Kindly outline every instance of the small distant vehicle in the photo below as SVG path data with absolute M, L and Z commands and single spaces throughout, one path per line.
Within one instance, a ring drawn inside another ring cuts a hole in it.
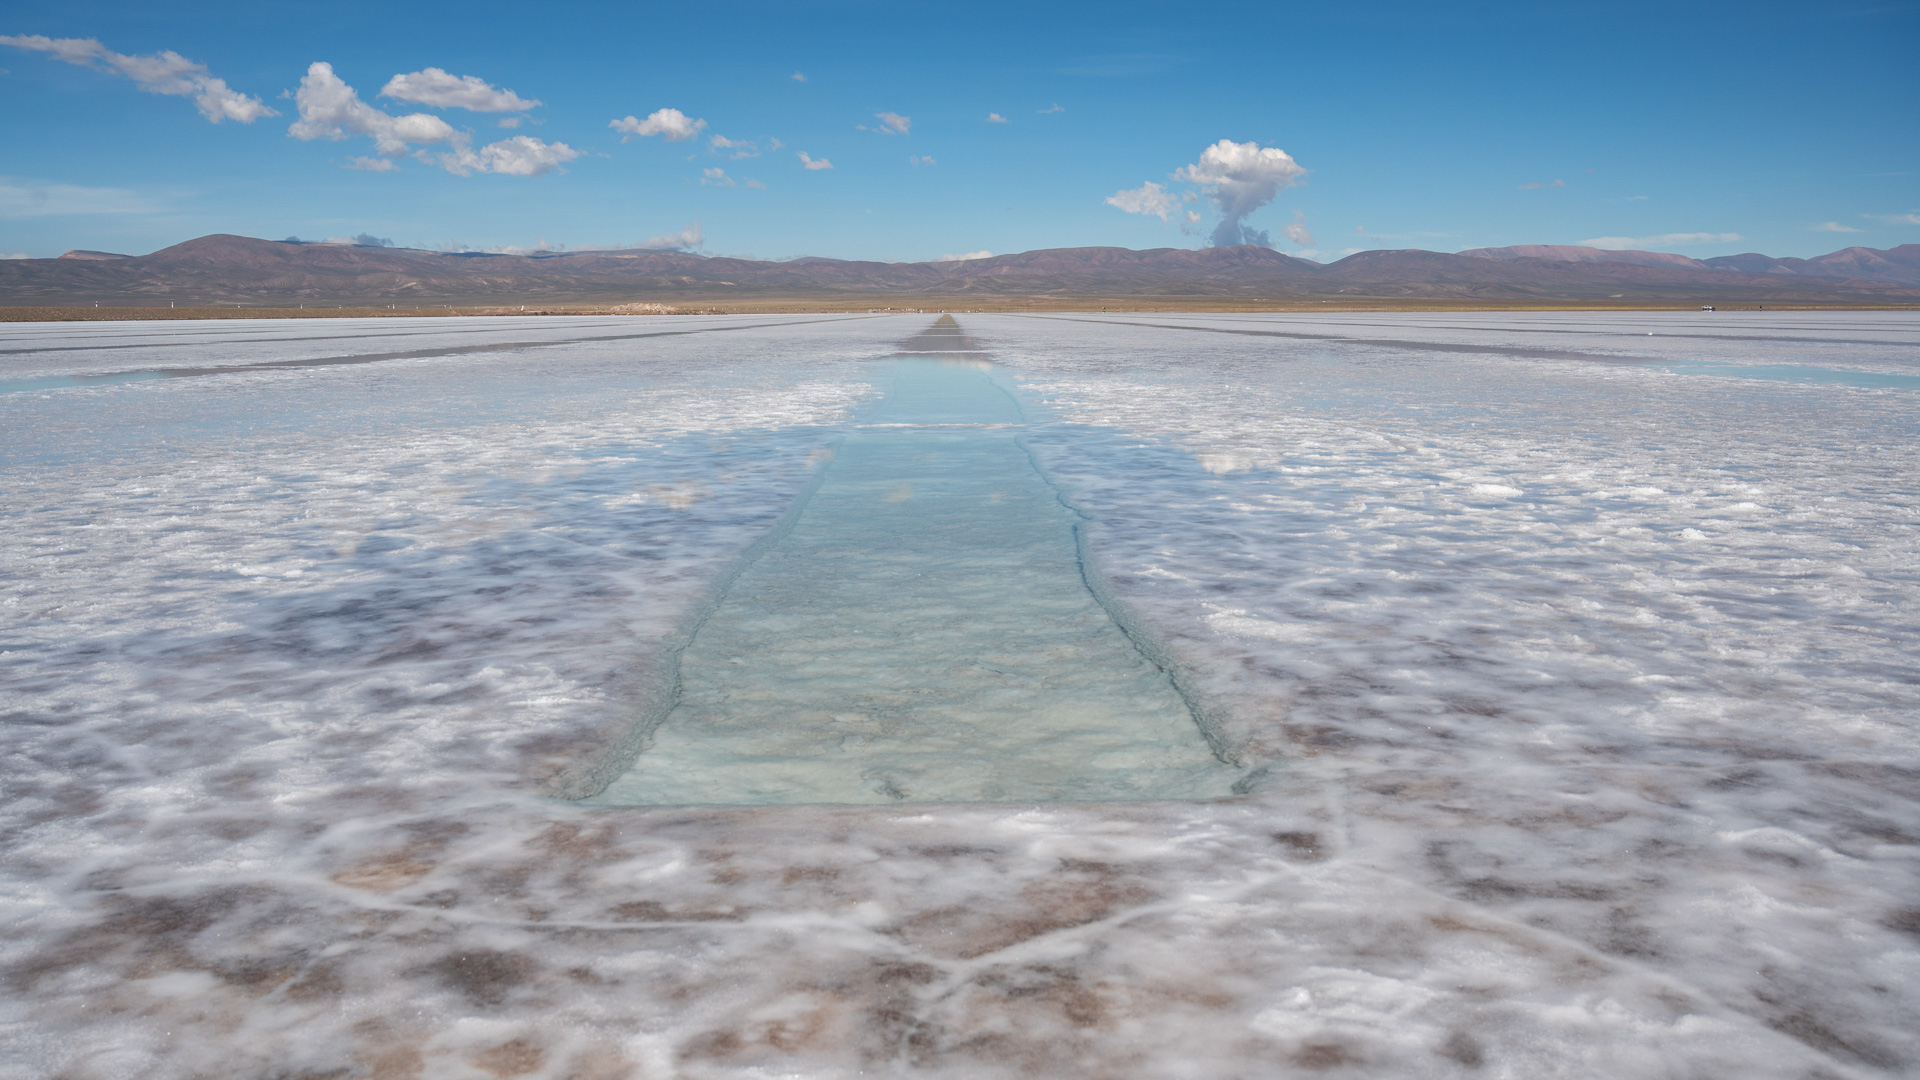
M 1701 310 L 1710 312 L 1716 310 L 1714 305 L 1702 305 Z

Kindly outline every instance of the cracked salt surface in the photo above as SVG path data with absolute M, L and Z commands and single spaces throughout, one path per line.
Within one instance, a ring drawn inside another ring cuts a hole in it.
M 1916 748 L 1920 488 L 1913 390 L 1680 372 L 1688 364 L 1920 375 L 1920 326 L 1910 314 L 1159 316 L 1133 321 L 1282 331 L 1291 338 L 979 314 L 963 320 L 1019 394 L 1029 449 L 1080 510 L 1113 593 L 1156 631 L 1236 748 L 1283 765 L 1242 799 L 1090 804 L 591 808 L 550 799 L 551 784 L 628 729 L 679 626 L 812 482 L 818 462 L 883 395 L 886 359 L 925 317 L 846 320 L 597 342 L 574 339 L 766 319 L 434 320 L 8 327 L 0 336 L 0 380 L 414 351 L 459 342 L 556 344 L 368 363 L 50 388 L 0 395 L 0 739 L 0 1077 L 1194 1075 L 1887 1077 L 1920 1073 L 1920 748 Z M 92 342 L 139 348 L 30 354 L 6 349 Z

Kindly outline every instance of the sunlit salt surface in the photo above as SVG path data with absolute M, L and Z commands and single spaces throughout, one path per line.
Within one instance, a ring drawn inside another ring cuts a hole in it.
M 1017 406 L 1033 467 L 1073 507 L 1100 585 L 1163 653 L 1243 774 L 1270 766 L 1248 795 L 1201 799 L 609 807 L 564 799 L 627 744 L 723 578 L 754 566 L 885 410 L 901 349 L 934 315 L 339 320 L 0 325 L 0 575 L 0 1079 L 523 1076 L 549 1078 L 950 1077 L 1894 1077 L 1920 1072 L 1920 618 L 1920 341 L 1913 313 L 1715 312 L 956 316 Z
M 675 705 L 658 726 L 635 733 L 633 766 L 591 800 L 598 804 L 1096 800 L 1225 796 L 1237 779 L 1204 741 L 1199 711 L 1181 697 L 1164 664 L 1152 661 L 1121 626 L 1126 615 L 1103 606 L 1078 534 L 1081 518 L 1038 470 L 1020 438 L 1023 417 L 1011 393 L 993 380 L 984 362 L 918 359 L 895 363 L 882 376 L 888 396 L 836 449 L 819 483 L 701 618 L 679 662 Z M 909 350 L 964 342 L 944 326 L 909 343 Z

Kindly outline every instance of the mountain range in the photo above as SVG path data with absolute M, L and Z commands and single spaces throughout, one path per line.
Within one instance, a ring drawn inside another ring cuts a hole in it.
M 257 239 L 224 234 L 202 237 L 142 256 L 75 250 L 54 259 L 0 260 L 0 306 L 148 306 L 441 305 L 670 303 L 809 299 L 885 303 L 1100 300 L 1273 302 L 1326 301 L 1467 302 L 1493 304 L 1726 302 L 1920 305 L 1920 243 L 1883 250 L 1853 247 L 1808 260 L 1745 254 L 1698 260 L 1670 253 L 1533 245 L 1442 253 L 1415 249 L 1362 251 L 1326 265 L 1255 246 L 1190 249 L 1066 248 L 954 261 L 895 263 L 814 258 L 768 261 L 641 249 L 496 254 Z

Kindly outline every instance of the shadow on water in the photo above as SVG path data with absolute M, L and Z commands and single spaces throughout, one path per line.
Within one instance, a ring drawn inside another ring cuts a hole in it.
M 887 374 L 888 394 L 844 441 L 794 510 L 743 558 L 684 636 L 676 668 L 617 761 L 602 769 L 588 802 L 601 805 L 855 803 L 1182 799 L 1224 797 L 1246 788 L 1246 776 L 1155 639 L 1130 617 L 1090 569 L 1081 515 L 1045 476 L 1021 439 L 1025 417 L 980 348 L 949 315 L 902 345 Z

